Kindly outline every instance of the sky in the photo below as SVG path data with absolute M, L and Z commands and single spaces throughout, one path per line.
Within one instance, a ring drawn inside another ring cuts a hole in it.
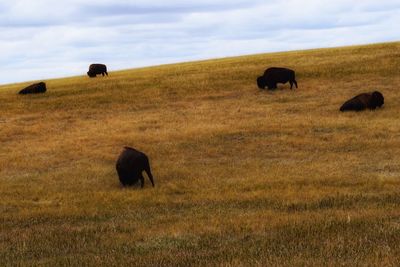
M 133 0 L 0 0 L 0 84 L 46 79 L 86 74 L 89 64 L 94 63 L 105 63 L 109 71 L 178 62 L 260 53 L 394 41 L 400 41 L 400 0 L 246 0 Z

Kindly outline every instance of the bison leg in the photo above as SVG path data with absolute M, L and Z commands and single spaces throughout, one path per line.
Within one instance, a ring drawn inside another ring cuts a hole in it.
M 108 72 L 106 70 L 105 74 L 108 76 Z
M 270 82 L 266 84 L 268 89 L 270 90 L 275 89 L 276 85 L 276 83 L 274 86 L 274 84 Z
M 102 74 L 103 78 L 105 75 L 103 71 Z
M 293 85 L 293 83 L 296 87 L 297 88 L 298 88 L 297 83 L 297 81 L 295 80 L 290 80 L 290 89 L 292 89 Z
M 142 174 L 143 173 L 140 173 L 139 178 L 141 186 L 142 189 L 144 186 L 144 178 Z

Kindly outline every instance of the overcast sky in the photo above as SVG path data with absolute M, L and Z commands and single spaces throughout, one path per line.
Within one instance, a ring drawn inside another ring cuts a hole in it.
M 0 83 L 6 83 L 66 76 L 85 74 L 90 63 L 98 62 L 107 64 L 110 71 L 159 64 L 267 52 L 392 41 L 400 40 L 400 0 L 247 0 L 136 0 L 132 1 L 124 0 L 0 0 Z

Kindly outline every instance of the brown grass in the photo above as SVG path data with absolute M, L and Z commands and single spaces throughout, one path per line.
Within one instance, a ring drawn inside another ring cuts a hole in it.
M 26 84 L 5 85 L 0 88 L 0 265 L 91 266 L 333 266 L 400 266 L 400 92 L 400 42 L 376 45 L 268 54 L 155 67 L 110 73 L 109 77 L 92 79 L 80 77 L 47 81 L 48 92 L 42 95 L 20 96 L 15 93 Z M 145 180 L 145 188 L 121 189 L 115 170 L 116 158 L 124 145 L 136 147 L 149 155 L 156 184 L 154 189 Z M 257 90 L 255 79 L 267 66 L 286 66 L 296 70 L 299 89 L 291 92 L 286 84 L 274 92 Z M 355 113 L 341 113 L 337 110 L 343 102 L 356 94 L 377 89 L 385 95 L 384 109 Z

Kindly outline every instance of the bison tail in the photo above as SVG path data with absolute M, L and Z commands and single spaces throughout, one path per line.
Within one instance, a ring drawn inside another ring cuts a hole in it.
M 154 186 L 154 179 L 151 172 L 150 167 L 149 161 L 147 157 L 146 158 L 145 165 L 144 167 L 145 171 L 149 178 L 151 183 L 152 183 L 153 188 Z
M 345 102 L 347 103 L 345 103 L 340 107 L 340 111 L 342 112 L 347 111 L 355 110 L 355 111 L 363 109 L 361 108 L 363 107 L 358 107 L 360 106 L 356 105 L 353 103 Z
M 346 111 L 353 110 L 355 109 L 353 103 L 352 103 L 348 101 L 346 102 L 340 107 L 340 111 L 342 112 Z

